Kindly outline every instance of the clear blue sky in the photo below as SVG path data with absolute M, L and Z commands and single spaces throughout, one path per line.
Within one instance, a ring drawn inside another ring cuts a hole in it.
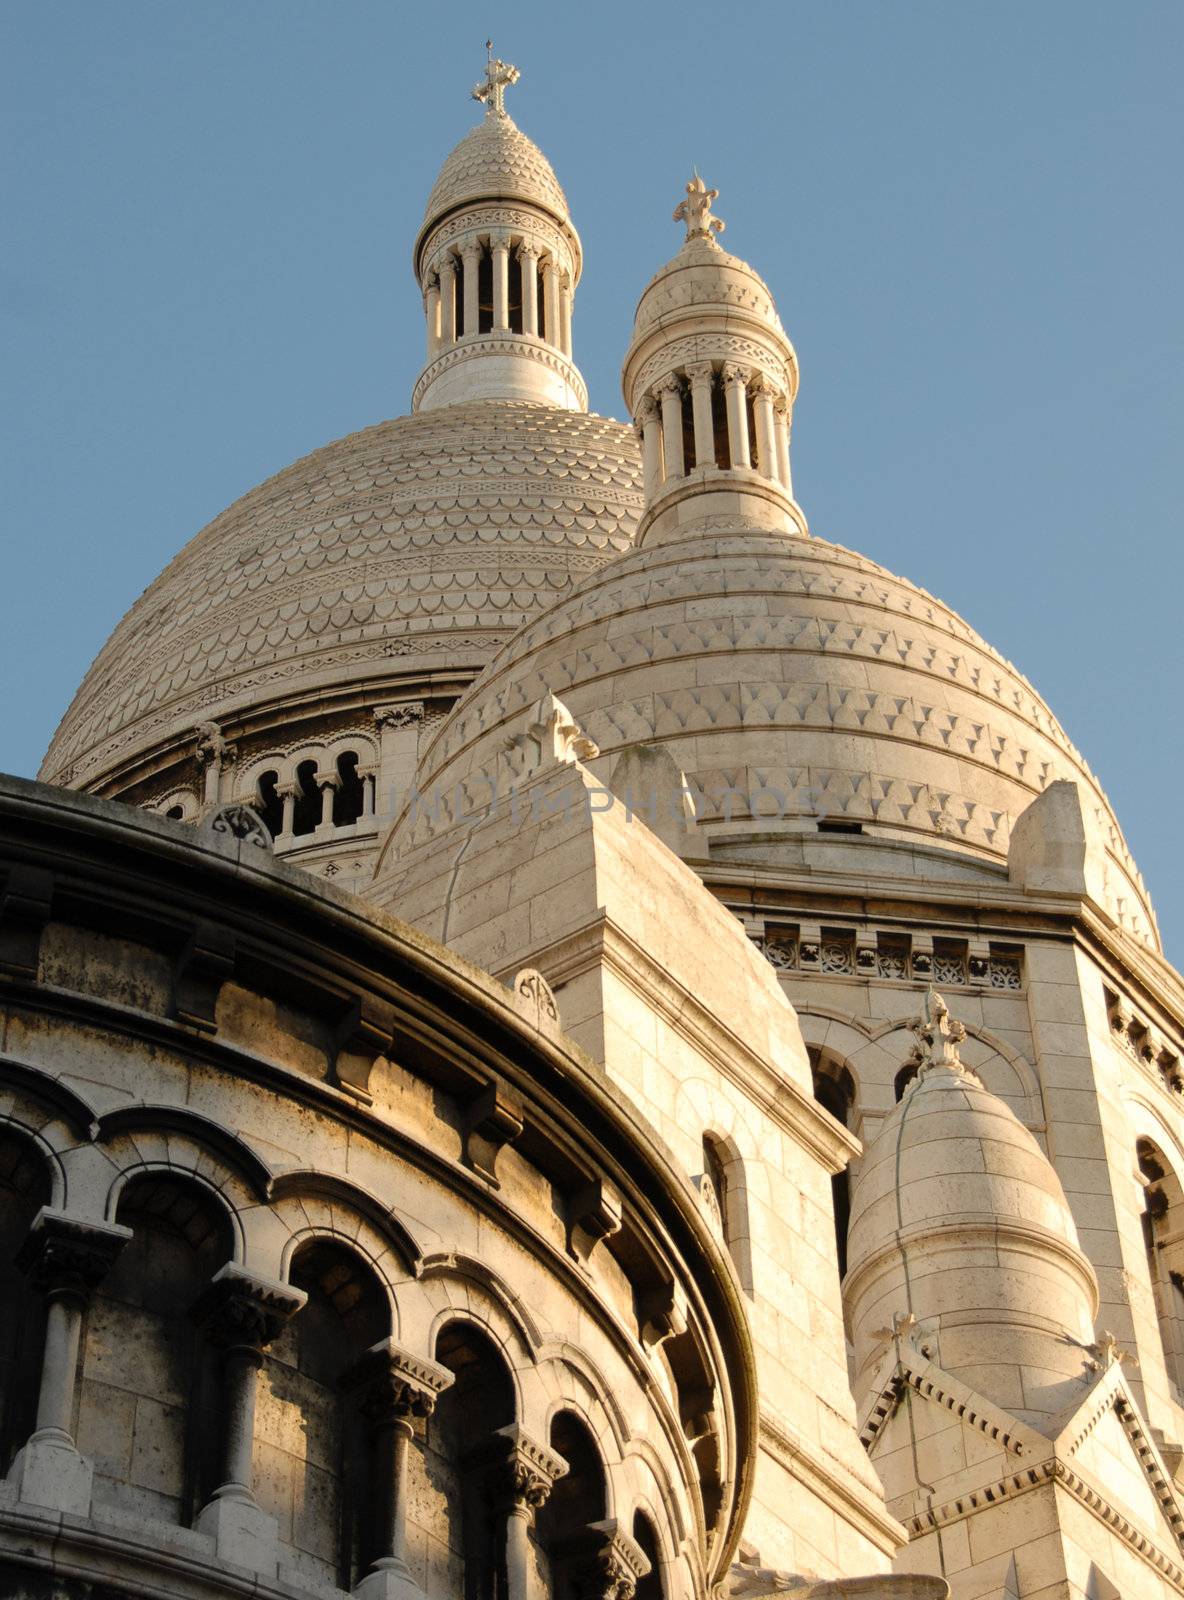
M 523 71 L 511 111 L 555 163 L 587 252 L 574 338 L 595 410 L 622 415 L 617 376 L 638 292 L 679 241 L 670 213 L 693 162 L 720 192 L 728 243 L 770 281 L 803 367 L 794 438 L 795 487 L 815 530 L 908 575 L 954 606 L 1036 683 L 1107 787 L 1159 909 L 1169 953 L 1184 960 L 1184 886 L 1180 885 L 1181 489 L 1184 353 L 1181 99 L 1184 5 L 1161 3 L 782 0 L 778 3 L 412 4 L 391 0 L 82 0 L 8 0 L 0 14 L 4 550 L 0 767 L 31 775 L 75 686 L 121 613 L 190 535 L 249 486 L 320 443 L 404 410 L 422 354 L 422 319 L 408 256 L 424 199 L 440 161 L 479 113 L 469 98 L 487 35 Z

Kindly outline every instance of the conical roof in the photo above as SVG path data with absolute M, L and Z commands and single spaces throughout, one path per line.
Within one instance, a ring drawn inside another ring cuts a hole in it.
M 421 235 L 443 216 L 466 202 L 484 199 L 515 199 L 539 205 L 563 222 L 568 218 L 567 200 L 552 167 L 538 146 L 519 129 L 508 113 L 490 113 L 459 142 L 444 161 L 427 202 Z

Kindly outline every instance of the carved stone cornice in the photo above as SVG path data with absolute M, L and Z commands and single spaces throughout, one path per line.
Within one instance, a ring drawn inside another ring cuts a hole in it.
M 463 336 L 461 340 L 436 356 L 423 368 L 413 389 L 412 408 L 416 410 L 425 391 L 444 372 L 464 361 L 493 354 L 514 356 L 540 363 L 559 375 L 577 397 L 582 408 L 587 406 L 587 390 L 582 376 L 571 361 L 537 335 L 513 333 L 507 330 L 494 330 L 487 332 Z
M 364 1416 L 376 1427 L 397 1425 L 410 1430 L 416 1419 L 430 1417 L 441 1393 L 453 1383 L 454 1375 L 449 1369 L 404 1349 L 391 1338 L 370 1347 L 345 1376 L 342 1384 L 355 1398 Z
M 132 1236 L 132 1229 L 120 1225 L 82 1219 L 48 1207 L 42 1207 L 35 1217 L 28 1233 L 17 1254 L 17 1264 L 33 1287 L 51 1298 L 70 1298 L 84 1306 Z
M 191 1316 L 213 1342 L 226 1350 L 244 1350 L 259 1353 L 280 1333 L 286 1322 L 304 1306 L 308 1296 L 291 1286 L 256 1276 L 233 1262 L 228 1262 L 216 1273 L 191 1310 Z

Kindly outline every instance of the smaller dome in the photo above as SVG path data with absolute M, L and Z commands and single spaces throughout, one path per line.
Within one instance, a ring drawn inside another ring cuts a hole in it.
M 537 145 L 519 129 L 508 113 L 492 111 L 455 146 L 440 170 L 426 205 L 421 239 L 439 218 L 463 204 L 476 200 L 512 199 L 529 202 L 545 209 L 561 222 L 568 220 L 567 200 L 551 165 Z
M 866 1151 L 852 1194 L 844 1299 L 855 1349 L 856 1372 L 864 1376 L 877 1365 L 885 1349 L 885 1335 L 904 1317 L 913 1317 L 937 1364 L 1032 1426 L 1060 1412 L 1085 1377 L 1098 1301 L 1097 1281 L 1078 1241 L 1075 1224 L 1058 1176 L 1031 1131 L 959 1060 L 958 1043 L 966 1030 L 952 1021 L 941 997 L 931 993 L 917 1031 L 924 1042 L 918 1075 Z
M 697 236 L 688 238 L 677 254 L 656 273 L 641 295 L 635 316 L 634 335 L 636 339 L 667 322 L 681 320 L 693 311 L 715 310 L 721 312 L 740 311 L 783 331 L 771 291 L 760 276 L 745 261 L 721 249 L 712 239 Z

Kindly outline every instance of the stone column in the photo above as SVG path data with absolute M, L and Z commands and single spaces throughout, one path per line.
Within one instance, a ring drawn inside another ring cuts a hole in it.
M 94 1291 L 133 1234 L 127 1227 L 82 1220 L 44 1206 L 38 1213 L 17 1256 L 17 1264 L 47 1300 L 46 1328 L 35 1430 L 18 1455 L 9 1474 L 23 1502 L 83 1516 L 89 1515 L 93 1466 L 78 1453 L 72 1431 L 76 1381 L 83 1316 Z
M 196 1519 L 195 1529 L 214 1538 L 218 1558 L 273 1576 L 279 1549 L 275 1520 L 260 1509 L 253 1494 L 253 1450 L 257 1376 L 266 1346 L 279 1334 L 285 1323 L 303 1307 L 307 1296 L 290 1286 L 257 1277 L 232 1262 L 218 1270 L 190 1313 L 207 1337 L 223 1354 L 219 1485 Z
M 643 459 L 644 489 L 647 502 L 653 500 L 662 485 L 662 446 L 661 429 L 657 404 L 651 395 L 646 394 L 639 403 L 635 428 L 641 439 Z
M 211 721 L 198 725 L 194 754 L 199 768 L 203 772 L 204 782 L 203 807 L 208 810 L 216 806 L 222 798 L 222 771 L 233 765 L 237 753 L 235 746 L 228 742 L 217 725 Z
M 664 461 L 666 481 L 685 475 L 685 462 L 683 446 L 682 403 L 683 385 L 677 377 L 671 376 L 662 381 L 657 387 L 661 405 Z
M 509 291 L 508 277 L 510 240 L 507 234 L 494 234 L 492 238 L 493 318 L 493 330 L 504 331 L 509 329 Z
M 773 406 L 774 388 L 763 375 L 758 374 L 751 385 L 750 391 L 753 397 L 758 471 L 767 478 L 778 480 Z
M 561 333 L 559 305 L 559 276 L 557 267 L 553 257 L 548 257 L 543 265 L 544 315 L 544 327 L 543 336 L 550 345 L 561 349 Z
M 573 291 L 570 275 L 565 273 L 561 276 L 559 301 L 560 305 L 561 351 L 569 359 L 572 355 L 572 330 Z
M 792 497 L 792 484 L 790 458 L 790 415 L 788 401 L 785 396 L 778 396 L 774 404 L 774 410 L 776 437 L 776 452 L 778 468 L 778 477 L 788 494 Z
M 424 297 L 427 338 L 427 359 L 432 359 L 440 350 L 440 284 L 437 276 L 433 276 L 428 279 Z
M 748 427 L 746 396 L 749 374 L 747 369 L 729 363 L 723 369 L 722 377 L 724 382 L 728 427 L 730 466 L 747 468 L 751 466 L 751 455 Z
M 341 784 L 340 776 L 334 768 L 326 770 L 318 770 L 314 775 L 314 780 L 320 790 L 322 807 L 319 829 L 331 828 L 333 824 L 332 812 L 334 795 Z
M 295 805 L 300 792 L 299 785 L 293 782 L 277 785 L 276 792 L 282 803 L 282 812 L 281 827 L 278 839 L 289 840 L 293 837 Z
M 479 265 L 482 255 L 482 248 L 476 241 L 463 246 L 460 252 L 463 264 L 463 275 L 464 336 L 469 337 L 479 332 Z
M 712 399 L 713 368 L 708 361 L 691 366 L 687 370 L 691 385 L 696 463 L 696 467 L 714 466 L 715 462 Z
M 536 1591 L 536 1565 L 531 1535 L 536 1513 L 545 1502 L 555 1481 L 567 1473 L 568 1465 L 560 1456 L 529 1436 L 516 1422 L 496 1430 L 495 1438 L 506 1441 L 508 1456 L 492 1468 L 490 1485 L 495 1507 L 505 1517 L 504 1542 L 507 1589 L 506 1600 L 541 1600 Z
M 448 347 L 456 342 L 456 297 L 455 284 L 456 260 L 451 254 L 447 254 L 442 258 L 439 270 L 439 281 L 441 312 L 441 347 Z
M 375 767 L 359 768 L 357 773 L 362 785 L 362 801 L 361 820 L 373 819 L 375 815 L 375 798 L 377 771 Z
M 521 266 L 522 320 L 524 333 L 538 337 L 537 272 L 537 265 L 540 251 L 534 246 L 525 242 L 519 247 L 517 256 Z
M 344 1380 L 371 1427 L 372 1468 L 370 1481 L 373 1489 L 376 1556 L 364 1580 L 353 1592 L 367 1600 L 418 1600 L 422 1592 L 413 1579 L 407 1559 L 407 1458 L 417 1419 L 430 1417 L 440 1393 L 454 1381 L 451 1371 L 403 1350 L 390 1339 L 370 1348 Z

